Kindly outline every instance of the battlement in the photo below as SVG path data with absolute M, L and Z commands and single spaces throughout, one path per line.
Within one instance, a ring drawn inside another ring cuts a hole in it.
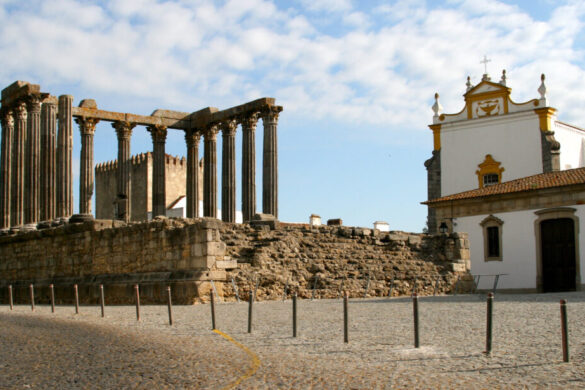
M 113 160 L 105 162 L 96 164 L 95 169 L 96 174 L 101 174 L 111 172 L 117 170 L 117 160 Z M 147 152 L 134 155 L 131 158 L 131 164 L 135 166 L 139 165 L 146 161 L 154 159 L 153 158 L 152 152 Z M 173 156 L 166 153 L 166 165 L 173 165 L 182 167 L 186 167 L 186 158 L 182 156 Z

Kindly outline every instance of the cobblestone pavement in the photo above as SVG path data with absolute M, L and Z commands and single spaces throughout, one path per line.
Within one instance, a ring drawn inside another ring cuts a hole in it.
M 12 312 L 6 305 L 0 306 L 0 389 L 49 389 L 154 388 L 323 389 L 459 388 L 463 389 L 494 388 L 585 388 L 585 292 L 573 293 L 521 295 L 497 294 L 494 304 L 493 353 L 489 356 L 484 356 L 486 311 L 485 296 L 425 297 L 419 299 L 421 348 L 413 348 L 412 303 L 411 298 L 377 299 L 351 299 L 349 305 L 349 343 L 343 343 L 342 300 L 298 301 L 298 338 L 292 338 L 291 301 L 258 302 L 254 306 L 253 331 L 247 334 L 247 303 L 221 303 L 217 305 L 217 326 L 226 336 L 211 331 L 210 305 L 174 306 L 174 326 L 169 326 L 166 306 L 142 306 L 141 321 L 137 322 L 134 306 L 107 306 L 105 318 L 101 318 L 99 307 L 83 306 L 78 316 L 70 306 L 58 306 L 54 314 L 45 306 L 37 306 L 34 314 L 28 306 L 16 306 Z M 569 331 L 571 362 L 562 363 L 559 301 L 562 297 L 568 300 Z

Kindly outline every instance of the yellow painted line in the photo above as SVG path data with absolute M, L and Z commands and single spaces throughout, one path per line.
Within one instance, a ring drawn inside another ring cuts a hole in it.
M 234 344 L 240 348 L 249 355 L 252 360 L 252 363 L 249 369 L 240 377 L 233 382 L 224 387 L 224 390 L 232 389 L 243 381 L 251 377 L 257 371 L 260 366 L 261 362 L 257 355 L 248 348 L 235 340 L 227 334 L 216 329 L 212 331 L 223 337 L 230 342 Z

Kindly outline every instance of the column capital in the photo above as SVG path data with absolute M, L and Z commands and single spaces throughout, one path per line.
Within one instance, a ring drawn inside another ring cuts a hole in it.
M 222 134 L 225 136 L 235 136 L 236 131 L 237 127 L 237 121 L 234 119 L 231 119 L 221 122 L 221 126 Z
M 18 120 L 26 120 L 27 118 L 27 111 L 26 102 L 22 101 L 16 105 L 15 110 L 15 118 Z
M 280 106 L 270 106 L 262 110 L 260 114 L 263 120 L 263 122 L 272 122 L 276 123 L 278 121 L 279 113 L 284 109 Z
M 162 125 L 151 125 L 153 126 L 148 126 L 147 129 L 151 134 L 153 142 L 158 143 L 163 143 L 166 141 L 167 133 L 167 127 Z
M 25 97 L 28 111 L 32 113 L 40 113 L 41 109 L 41 104 L 43 100 L 43 96 L 40 95 L 42 94 L 32 94 Z
M 204 139 L 207 140 L 212 141 L 216 141 L 219 128 L 218 124 L 212 124 L 207 127 L 204 132 Z
M 95 118 L 94 118 L 75 117 L 75 122 L 79 125 L 80 131 L 82 135 L 92 135 L 95 133 L 95 129 L 96 125 L 99 121 L 99 119 Z
M 238 119 L 239 123 L 242 125 L 242 129 L 244 130 L 248 130 L 255 131 L 260 114 L 259 112 L 252 112 L 254 113 L 249 113 L 241 115 Z
M 1 119 L 3 128 L 4 127 L 9 127 L 13 128 L 14 126 L 14 114 L 12 110 L 8 109 L 2 113 L 2 117 Z
M 188 148 L 189 147 L 194 147 L 198 145 L 200 141 L 201 136 L 201 132 L 197 129 L 191 128 L 192 129 L 187 129 L 185 132 L 185 140 Z
M 111 124 L 112 126 L 116 131 L 119 140 L 120 139 L 129 139 L 131 136 L 133 128 L 137 125 L 134 123 L 123 121 L 116 121 Z

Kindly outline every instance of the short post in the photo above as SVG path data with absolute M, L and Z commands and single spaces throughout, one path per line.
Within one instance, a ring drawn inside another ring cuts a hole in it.
M 391 281 L 388 297 L 392 298 L 392 293 L 394 286 L 395 281 L 395 277 L 393 276 Z
M 12 285 L 9 285 L 8 288 L 9 296 L 9 300 L 10 310 L 13 310 L 13 296 Z
M 416 293 L 414 293 L 412 299 L 413 297 L 413 303 L 414 325 L 414 344 L 415 348 L 419 348 L 420 347 L 419 336 L 419 324 L 418 303 L 418 297 Z
M 76 283 L 74 286 L 75 310 L 75 314 L 79 314 L 79 299 L 78 290 L 78 286 Z
M 139 288 L 138 284 L 135 284 L 134 287 L 135 293 L 136 307 L 136 311 L 137 321 L 140 321 L 140 301 Z
M 453 296 L 454 295 L 455 296 L 457 295 L 459 290 L 460 276 L 458 276 L 453 290 L 454 292 Z
M 100 284 L 99 289 L 100 287 L 100 296 L 101 314 L 102 319 L 105 315 L 105 304 L 104 293 L 104 289 L 103 284 Z
M 211 310 L 212 329 L 213 330 L 217 329 L 216 328 L 215 313 L 215 304 L 213 291 L 210 291 L 210 300 L 211 306 L 210 304 Z
M 30 284 L 29 288 L 30 290 L 31 306 L 31 310 L 33 311 L 35 310 L 34 295 L 34 288 L 33 284 Z
M 348 344 L 349 339 L 348 338 L 348 292 L 345 292 L 344 295 L 343 303 L 344 317 L 344 342 Z
M 297 294 L 295 291 L 292 296 L 292 303 L 293 327 L 293 338 L 297 338 Z
M 251 333 L 252 331 L 252 325 L 253 307 L 254 295 L 250 294 L 249 297 L 248 319 L 248 333 Z
M 564 299 L 560 300 L 561 322 L 562 340 L 563 362 L 569 362 L 569 352 L 568 333 L 568 329 L 567 312 L 566 305 L 567 301 Z
M 485 354 L 488 355 L 491 353 L 492 347 L 492 340 L 493 318 L 493 299 L 494 295 L 490 292 L 487 296 L 487 308 L 486 331 L 486 347 Z
M 171 286 L 167 286 L 168 304 L 168 305 L 169 325 L 173 325 L 172 306 Z
M 51 307 L 51 312 L 54 313 L 55 311 L 55 307 L 54 290 L 54 286 L 55 285 L 51 284 L 49 286 L 50 291 Z

